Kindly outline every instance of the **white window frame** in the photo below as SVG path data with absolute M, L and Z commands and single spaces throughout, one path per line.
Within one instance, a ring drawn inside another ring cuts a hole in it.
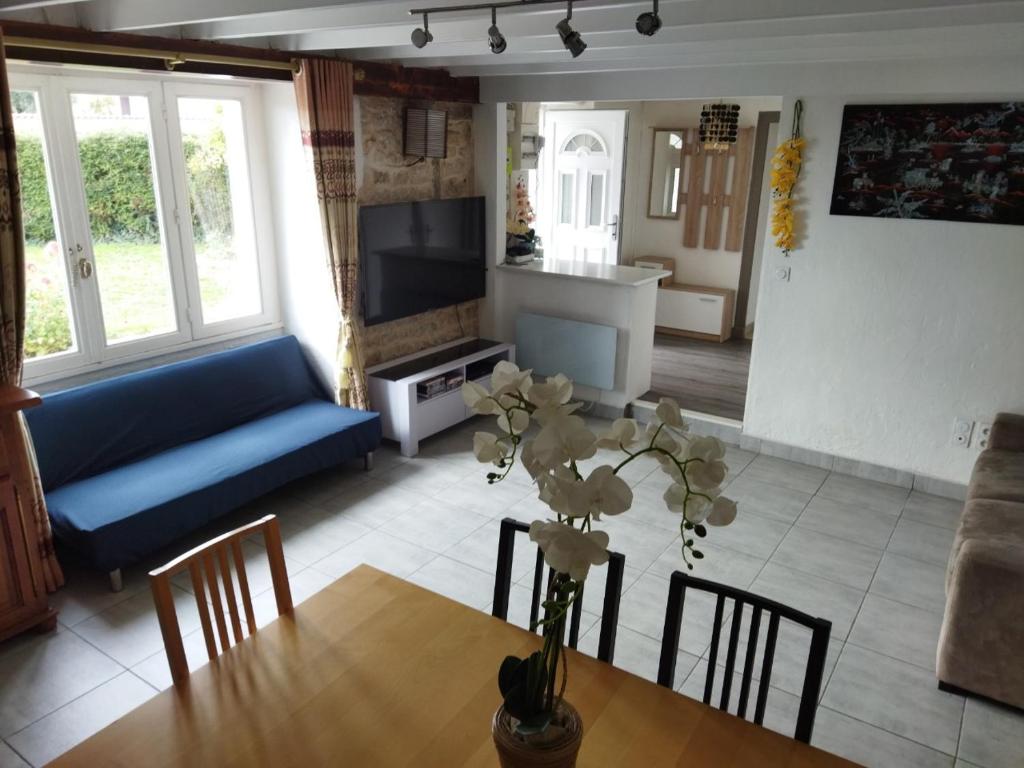
M 65 261 L 77 350 L 25 362 L 24 384 L 41 383 L 281 327 L 271 209 L 259 87 L 252 83 L 210 83 L 208 78 L 147 73 L 96 73 L 73 69 L 12 65 L 8 67 L 11 89 L 36 91 L 41 116 L 51 200 L 56 220 L 56 233 Z M 155 193 L 161 233 L 167 257 L 177 330 L 172 332 L 107 345 L 97 279 L 77 281 L 75 261 L 82 255 L 95 264 L 69 96 L 79 92 L 148 97 Z M 241 103 L 254 236 L 262 309 L 257 315 L 203 324 L 191 226 L 191 209 L 188 197 L 177 105 L 179 97 L 232 99 Z

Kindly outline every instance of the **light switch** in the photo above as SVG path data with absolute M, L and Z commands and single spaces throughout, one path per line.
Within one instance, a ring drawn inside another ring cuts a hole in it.
M 788 267 L 779 267 L 775 269 L 775 276 L 777 280 L 787 282 L 790 280 L 791 268 L 787 266 Z

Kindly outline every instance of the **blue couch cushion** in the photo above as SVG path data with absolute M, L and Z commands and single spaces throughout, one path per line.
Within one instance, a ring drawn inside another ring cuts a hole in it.
M 162 452 L 179 445 L 204 438 L 267 415 L 288 409 L 314 398 L 327 399 L 294 336 L 287 336 L 130 374 L 45 396 L 42 405 L 25 413 L 36 450 L 44 490 L 50 490 Z
M 311 400 L 198 441 L 180 445 L 153 456 L 68 484 L 46 495 L 56 535 L 103 570 L 112 570 L 136 561 L 223 514 L 294 479 L 363 455 L 377 447 L 382 436 L 378 414 L 342 408 L 323 400 Z

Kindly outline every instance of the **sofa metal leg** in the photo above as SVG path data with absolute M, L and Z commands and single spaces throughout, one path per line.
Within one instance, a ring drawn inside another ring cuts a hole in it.
M 123 590 L 123 581 L 121 568 L 109 572 L 109 578 L 111 591 L 115 592 L 119 592 Z
M 374 463 L 373 457 L 374 455 L 372 451 L 370 451 L 364 455 L 364 470 L 369 471 L 373 469 Z

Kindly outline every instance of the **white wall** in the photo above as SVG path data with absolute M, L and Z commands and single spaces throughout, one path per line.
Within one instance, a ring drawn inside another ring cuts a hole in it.
M 757 230 L 752 263 L 746 315 L 746 326 L 756 322 L 757 304 L 766 238 L 769 229 L 771 198 L 771 185 L 770 176 L 772 155 L 779 142 L 780 123 L 772 123 L 769 127 L 760 201 L 759 206 L 759 221 L 760 225 Z
M 801 213 L 807 236 L 788 260 L 770 243 L 765 250 L 744 431 L 753 436 L 958 482 L 966 481 L 976 453 L 951 445 L 952 422 L 957 415 L 986 421 L 999 410 L 1024 410 L 1024 227 L 927 221 L 873 220 L 828 215 L 842 107 L 846 103 L 1024 99 L 1024 56 L 953 60 L 695 68 L 685 71 L 599 73 L 547 77 L 487 78 L 480 83 L 484 100 L 546 100 L 690 98 L 788 94 L 781 119 L 783 137 L 789 128 L 794 98 L 802 95 L 805 105 L 806 164 L 800 181 Z M 790 283 L 774 280 L 774 269 L 786 263 L 793 269 Z
M 950 480 L 965 481 L 976 454 L 951 443 L 954 417 L 988 422 L 998 410 L 1024 410 L 1024 228 L 1014 226 L 830 216 L 829 209 L 843 105 L 847 103 L 922 101 L 920 96 L 814 96 L 805 99 L 804 134 L 809 138 L 805 166 L 798 187 L 805 239 L 788 260 L 772 247 L 766 250 L 744 430 L 751 435 Z M 792 282 L 778 282 L 772 271 L 785 262 L 792 267 Z M 984 100 L 984 95 L 950 94 L 942 100 Z M 788 99 L 780 125 L 790 126 L 792 101 Z
M 286 331 L 295 335 L 329 391 L 334 390 L 334 374 L 339 314 L 325 255 L 315 182 L 301 140 L 294 90 L 292 83 L 266 82 L 263 86 L 263 106 L 277 255 L 279 288 L 282 318 Z

